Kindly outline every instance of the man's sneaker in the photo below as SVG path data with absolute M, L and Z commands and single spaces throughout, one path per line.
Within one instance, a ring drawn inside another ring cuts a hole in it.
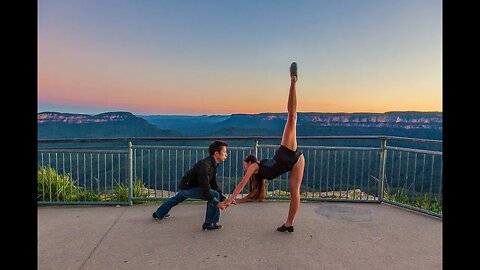
M 295 62 L 293 62 L 290 67 L 290 76 L 294 76 L 298 77 L 297 70 L 297 63 Z
M 156 213 L 156 212 L 153 212 L 152 217 L 155 219 L 161 219 L 157 217 L 159 216 L 157 216 Z M 170 217 L 170 214 L 167 214 L 163 217 L 166 218 Z
M 215 223 L 211 224 L 213 223 L 205 223 L 202 225 L 202 229 L 205 230 L 210 230 L 221 229 L 222 227 L 223 226 Z

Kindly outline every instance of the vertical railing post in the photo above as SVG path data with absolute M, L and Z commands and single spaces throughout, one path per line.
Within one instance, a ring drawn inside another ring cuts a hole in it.
M 129 205 L 132 205 L 133 189 L 133 155 L 132 144 L 130 140 L 128 143 L 128 172 L 129 176 L 128 193 L 128 201 Z
M 259 160 L 262 158 L 258 156 L 258 146 L 259 142 L 258 139 L 255 139 L 254 145 L 254 149 L 255 157 Z M 268 187 L 268 180 L 266 184 L 267 186 L 265 188 L 265 198 L 268 194 L 268 191 L 267 193 Z
M 382 202 L 384 198 L 385 175 L 386 169 L 386 160 L 387 154 L 386 143 L 386 139 L 382 137 L 380 145 L 380 159 L 379 186 L 379 198 L 380 202 Z

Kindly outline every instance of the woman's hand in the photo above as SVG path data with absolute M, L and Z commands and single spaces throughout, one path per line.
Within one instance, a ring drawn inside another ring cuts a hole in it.
M 229 206 L 225 204 L 225 201 L 221 202 L 220 201 L 217 205 L 216 204 L 217 208 L 224 210 Z
M 236 205 L 236 203 L 235 199 L 229 200 L 231 199 L 225 199 L 225 200 L 217 204 L 217 207 L 223 210 L 224 210 L 229 206 L 231 205 L 229 204 L 233 204 Z

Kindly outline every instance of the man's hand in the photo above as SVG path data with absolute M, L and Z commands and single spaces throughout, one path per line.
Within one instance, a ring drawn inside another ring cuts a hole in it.
M 217 208 L 224 210 L 229 206 L 225 204 L 225 201 L 222 202 L 220 202 L 217 204 Z

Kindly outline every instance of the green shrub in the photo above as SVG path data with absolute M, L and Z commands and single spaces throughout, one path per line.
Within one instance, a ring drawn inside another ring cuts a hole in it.
M 116 182 L 112 190 L 98 193 L 94 191 L 85 190 L 81 187 L 78 187 L 77 183 L 72 179 L 70 175 L 66 175 L 58 174 L 52 167 L 39 167 L 37 174 L 37 201 L 99 201 L 104 202 L 109 201 L 124 202 L 128 201 L 128 185 Z M 133 197 L 148 197 L 149 192 L 140 178 L 133 182 Z
M 82 197 L 86 198 L 88 195 L 77 187 L 74 182 L 69 175 L 59 175 L 53 168 L 47 167 L 39 167 L 37 175 L 37 200 L 56 201 L 74 201 L 78 200 Z
M 128 201 L 128 185 L 126 184 L 121 183 L 117 183 L 114 187 L 112 196 L 112 200 L 117 201 Z M 146 197 L 150 194 L 148 190 L 141 179 L 137 179 L 132 183 L 133 187 L 133 189 L 132 193 L 133 197 Z

